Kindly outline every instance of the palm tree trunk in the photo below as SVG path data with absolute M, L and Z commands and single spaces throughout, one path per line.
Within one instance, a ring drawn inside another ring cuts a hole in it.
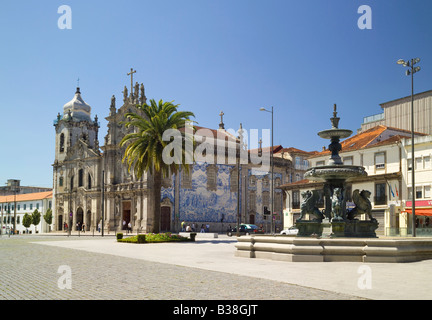
M 151 227 L 152 230 L 149 232 L 158 233 L 160 232 L 161 208 L 161 189 L 162 175 L 160 171 L 159 172 L 155 171 L 154 174 L 154 188 L 153 192 L 154 200 L 153 198 L 154 204 L 153 219 L 153 224 Z

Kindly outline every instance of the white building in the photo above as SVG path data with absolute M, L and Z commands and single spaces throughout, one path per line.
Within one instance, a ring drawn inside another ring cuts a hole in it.
M 414 138 L 415 174 L 415 204 L 416 226 L 416 235 L 420 236 L 425 235 L 432 235 L 432 207 L 432 164 L 431 160 L 432 154 L 432 135 L 421 137 Z M 407 196 L 403 202 L 402 218 L 407 221 L 410 230 L 412 227 L 412 174 L 411 166 L 412 160 L 411 139 L 406 138 L 401 140 L 402 144 L 401 150 L 403 159 L 402 164 L 403 180 L 402 180 L 404 189 Z
M 50 231 L 50 226 L 45 221 L 43 217 L 46 214 L 47 210 L 52 208 L 52 191 L 45 192 L 0 196 L 0 226 L 1 234 L 5 234 L 13 230 L 14 224 L 14 217 L 16 216 L 16 233 L 20 234 L 25 233 L 46 233 Z M 32 214 L 36 209 L 40 212 L 41 216 L 39 224 L 36 226 L 32 224 L 29 228 L 24 227 L 22 223 L 25 213 Z

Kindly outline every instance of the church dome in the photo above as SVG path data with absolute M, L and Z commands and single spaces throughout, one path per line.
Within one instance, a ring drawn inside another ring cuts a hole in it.
M 91 107 L 82 99 L 80 91 L 80 88 L 78 87 L 74 97 L 73 99 L 64 105 L 63 110 L 64 118 L 68 118 L 70 115 L 74 121 L 91 121 L 90 113 L 91 111 Z

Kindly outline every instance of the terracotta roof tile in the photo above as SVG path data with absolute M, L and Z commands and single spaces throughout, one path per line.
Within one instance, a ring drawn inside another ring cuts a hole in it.
M 22 194 L 17 194 L 16 196 L 16 200 L 17 202 L 28 201 L 32 201 L 39 200 L 48 199 L 53 197 L 53 191 L 47 191 L 45 192 L 32 193 Z M 9 195 L 5 196 L 0 196 L 0 203 L 5 203 L 14 202 L 15 200 L 15 196 L 13 195 Z

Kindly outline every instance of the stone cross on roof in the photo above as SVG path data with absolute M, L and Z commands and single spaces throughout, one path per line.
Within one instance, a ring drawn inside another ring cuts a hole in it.
M 223 118 L 224 114 L 222 110 L 219 115 L 221 118 L 221 123 L 219 125 L 219 129 L 224 129 L 224 127 Z
M 132 97 L 133 95 L 133 74 L 137 72 L 136 71 L 135 69 L 134 71 L 132 67 L 131 70 L 128 74 L 127 72 L 128 77 L 130 74 L 131 78 L 131 91 L 130 93 Z

